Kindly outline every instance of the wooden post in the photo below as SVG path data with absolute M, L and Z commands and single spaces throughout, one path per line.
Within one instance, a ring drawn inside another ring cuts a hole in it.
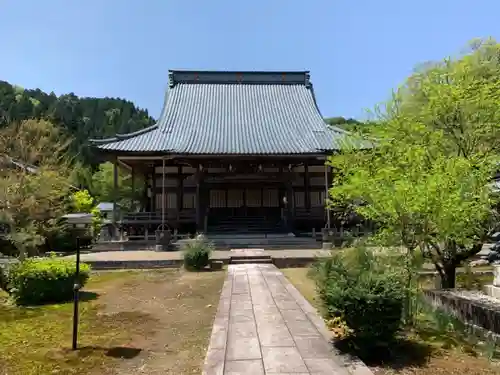
M 118 193 L 118 162 L 117 158 L 115 158 L 113 166 L 113 210 L 112 221 L 114 233 L 113 234 L 116 240 L 117 236 L 118 229 L 117 227 L 118 215 L 117 204 L 119 191 Z
M 146 170 L 143 174 L 144 184 L 144 190 L 142 199 L 143 203 L 144 209 L 143 211 L 147 211 L 149 210 L 148 207 L 149 206 L 148 201 L 149 200 L 148 193 L 149 187 L 148 174 Z
M 282 221 L 284 218 L 285 222 L 285 227 L 282 229 L 288 230 L 288 218 L 286 214 L 286 206 L 285 208 L 283 199 L 286 191 L 283 186 L 285 182 L 282 163 L 281 165 L 281 161 L 278 166 L 279 185 L 278 190 L 278 195 L 280 211 L 280 214 Z
M 176 230 L 180 229 L 179 228 L 180 217 L 180 213 L 182 209 L 183 203 L 183 185 L 182 170 L 182 166 L 178 166 L 177 187 L 176 199 L 177 203 L 176 202 L 177 208 L 177 215 Z
M 294 195 L 292 183 L 291 178 L 292 174 L 288 173 L 289 179 L 286 184 L 286 189 L 287 205 L 286 209 L 287 221 L 287 230 L 289 233 L 293 232 L 294 227 L 293 223 L 294 215 Z
M 165 158 L 163 158 L 162 161 L 162 206 L 161 210 L 162 216 L 161 220 L 162 230 L 163 232 L 165 229 L 165 211 L 166 207 L 165 192 L 165 186 L 166 182 L 165 173 Z
M 151 207 L 153 212 L 156 212 L 157 207 L 156 200 L 157 179 L 156 169 L 155 164 L 154 166 L 153 164 L 152 178 L 152 182 L 151 184 L 152 188 Z
M 196 213 L 196 230 L 198 231 L 200 230 L 202 226 L 201 217 L 201 173 L 200 168 L 201 164 L 197 166 L 196 175 L 196 195 L 195 199 Z
M 305 201 L 305 206 L 308 211 L 309 211 L 311 207 L 310 192 L 310 181 L 309 168 L 309 164 L 307 161 L 304 166 L 305 173 L 304 174 L 304 181 Z
M 131 181 L 132 199 L 132 206 L 135 210 L 135 173 L 133 165 L 131 168 Z

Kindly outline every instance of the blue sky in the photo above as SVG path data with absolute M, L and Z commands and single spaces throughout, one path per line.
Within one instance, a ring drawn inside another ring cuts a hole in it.
M 156 117 L 160 111 L 169 69 L 292 70 L 310 70 L 319 106 L 324 116 L 363 117 L 367 109 L 388 98 L 392 89 L 402 82 L 417 64 L 457 54 L 471 38 L 492 36 L 500 39 L 500 0 L 308 0 L 259 0 L 247 1 L 211 0 L 91 0 L 79 1 L 57 0 L 0 0 L 0 79 L 29 88 L 39 88 L 59 94 L 71 92 L 83 96 L 105 96 L 122 97 L 133 101 Z

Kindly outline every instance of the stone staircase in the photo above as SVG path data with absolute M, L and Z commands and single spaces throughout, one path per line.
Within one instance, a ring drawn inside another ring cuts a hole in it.
M 270 250 L 293 249 L 321 249 L 322 243 L 311 237 L 297 237 L 286 234 L 279 233 L 269 234 L 244 234 L 240 233 L 230 234 L 213 234 L 209 233 L 206 238 L 214 244 L 216 249 L 222 250 L 241 249 L 261 249 Z
M 265 255 L 262 249 L 234 249 L 230 251 L 230 255 L 229 264 L 271 264 L 273 263 L 272 259 L 270 255 Z
M 278 233 L 283 232 L 282 226 L 278 218 L 270 218 L 263 216 L 229 216 L 231 217 L 222 218 L 213 221 L 209 224 L 207 229 L 208 233 L 219 234 L 229 233 L 248 234 L 255 234 Z

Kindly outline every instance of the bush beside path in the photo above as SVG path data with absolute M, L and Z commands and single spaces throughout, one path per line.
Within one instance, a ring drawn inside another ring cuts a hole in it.
M 414 328 L 405 328 L 385 350 L 377 350 L 365 351 L 360 347 L 356 348 L 344 346 L 348 341 L 339 340 L 339 348 L 356 355 L 377 375 L 492 375 L 500 373 L 500 364 L 490 357 L 495 355 L 494 348 L 485 347 L 484 343 L 477 342 L 475 346 L 463 333 L 460 324 L 446 316 L 422 311 Z M 322 300 L 316 291 L 316 286 L 309 268 L 290 268 L 281 270 L 294 286 L 317 308 L 322 311 Z M 345 328 L 340 321 L 332 321 L 330 327 L 335 335 L 340 338 L 345 336 Z M 467 287 L 468 281 L 464 279 L 458 279 L 458 287 Z M 424 286 L 433 284 L 426 275 L 421 281 Z

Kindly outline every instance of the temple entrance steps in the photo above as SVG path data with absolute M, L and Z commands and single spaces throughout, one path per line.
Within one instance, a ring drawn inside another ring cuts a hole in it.
M 231 249 L 230 252 L 229 264 L 271 264 L 273 263 L 271 255 L 265 255 L 263 249 Z
M 264 216 L 232 216 L 228 217 L 210 220 L 207 229 L 207 233 L 237 233 L 241 234 L 246 233 L 250 234 L 251 233 L 278 233 L 283 231 L 279 218 L 271 218 Z

